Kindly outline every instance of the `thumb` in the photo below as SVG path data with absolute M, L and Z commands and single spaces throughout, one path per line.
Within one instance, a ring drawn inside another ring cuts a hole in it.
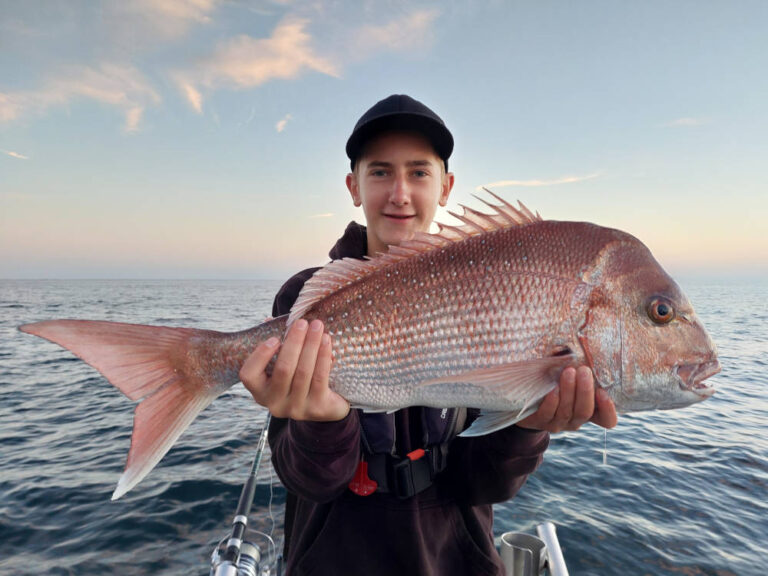
M 239 377 L 244 386 L 252 393 L 257 400 L 255 393 L 266 381 L 266 375 L 265 371 L 270 361 L 277 351 L 280 345 L 280 340 L 276 337 L 272 337 L 260 344 L 248 357 L 242 366 L 239 371 Z

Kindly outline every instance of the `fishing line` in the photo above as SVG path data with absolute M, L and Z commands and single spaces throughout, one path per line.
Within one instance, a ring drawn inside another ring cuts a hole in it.
M 268 542 L 268 566 L 274 566 L 277 560 L 277 546 L 274 540 L 274 536 L 276 528 L 276 520 L 274 512 L 273 504 L 275 496 L 273 469 L 271 461 L 267 464 L 269 473 L 269 486 L 268 515 L 268 519 L 270 523 L 269 533 L 261 531 L 254 531 L 254 533 L 263 536 Z M 268 429 L 271 418 L 269 413 L 264 424 L 265 429 Z M 268 450 L 268 446 L 265 445 L 265 450 Z
M 271 523 L 271 527 L 268 535 L 265 535 L 268 539 L 270 543 L 270 566 L 276 561 L 277 551 L 273 538 L 276 526 L 276 521 L 273 510 L 274 491 L 273 478 L 273 469 L 270 462 L 269 469 L 269 477 L 270 495 L 268 505 L 268 509 L 269 519 Z

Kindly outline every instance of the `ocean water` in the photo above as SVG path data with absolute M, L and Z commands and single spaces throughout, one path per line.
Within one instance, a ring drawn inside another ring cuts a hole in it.
M 15 330 L 19 324 L 51 318 L 84 318 L 229 330 L 248 328 L 269 313 L 279 281 L 0 281 L 0 574 L 208 574 L 210 552 L 227 532 L 266 416 L 239 385 L 216 401 L 195 422 L 155 470 L 117 503 L 110 500 L 130 443 L 133 405 L 92 369 L 61 348 Z M 605 439 L 602 429 L 589 425 L 579 432 L 554 435 L 544 463 L 514 500 L 496 506 L 496 535 L 509 530 L 533 532 L 537 523 L 554 521 L 571 575 L 611 576 L 670 575 L 765 576 L 768 567 L 768 282 L 700 282 L 682 284 L 717 344 L 723 371 L 712 379 L 719 392 L 710 400 L 682 410 L 625 415 Z M 265 459 L 250 523 L 280 543 L 284 491 Z M 267 539 L 254 535 L 266 554 L 269 550 Z

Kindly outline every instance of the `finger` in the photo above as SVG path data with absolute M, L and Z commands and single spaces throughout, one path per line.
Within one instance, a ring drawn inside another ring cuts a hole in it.
M 258 346 L 248 357 L 239 372 L 239 377 L 244 386 L 253 396 L 257 402 L 262 403 L 267 380 L 266 372 L 266 368 L 278 349 L 280 342 L 278 338 L 272 337 Z
M 350 404 L 345 399 L 330 388 L 329 380 L 332 363 L 332 343 L 329 334 L 323 334 L 322 340 L 312 380 L 308 401 L 308 409 L 313 418 L 320 420 L 341 420 L 350 412 Z
M 555 417 L 560 401 L 560 397 L 559 388 L 556 388 L 546 395 L 535 414 L 540 423 L 547 424 L 551 422 Z
M 556 388 L 546 395 L 540 404 L 536 412 L 517 423 L 520 427 L 538 430 L 549 430 L 557 410 L 559 403 L 559 389 Z
M 301 354 L 308 327 L 307 321 L 299 318 L 291 327 L 285 337 L 279 353 L 277 357 L 269 383 L 268 392 L 270 403 L 284 402 L 290 392 L 292 382 L 298 361 Z
M 586 366 L 581 366 L 576 370 L 575 391 L 573 413 L 570 424 L 570 429 L 575 430 L 592 418 L 595 410 L 595 401 L 594 380 L 591 370 Z
M 319 320 L 314 320 L 310 323 L 306 335 L 296 367 L 291 384 L 290 393 L 291 403 L 297 411 L 303 411 L 309 393 L 312 380 L 316 367 L 317 359 L 323 335 L 323 323 Z
M 559 404 L 553 419 L 553 423 L 558 430 L 564 429 L 569 423 L 573 415 L 576 381 L 576 370 L 572 367 L 567 367 L 561 375 L 559 386 Z
M 321 345 L 318 351 L 317 358 L 311 384 L 310 396 L 312 401 L 320 401 L 329 389 L 329 379 L 332 362 L 332 352 L 331 337 L 327 334 L 322 334 Z
M 596 409 L 591 421 L 600 426 L 609 429 L 616 426 L 618 418 L 614 404 L 607 392 L 602 388 L 598 386 L 595 392 Z

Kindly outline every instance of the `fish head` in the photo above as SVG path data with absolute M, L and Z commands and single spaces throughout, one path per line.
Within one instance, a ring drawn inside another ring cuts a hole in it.
M 603 255 L 599 264 L 590 274 L 593 287 L 585 323 L 580 333 L 580 340 L 598 383 L 608 392 L 619 412 L 681 408 L 709 398 L 715 392 L 704 380 L 720 371 L 715 345 L 696 314 L 689 300 L 677 284 L 659 265 L 645 246 L 630 236 L 631 241 L 619 242 Z

